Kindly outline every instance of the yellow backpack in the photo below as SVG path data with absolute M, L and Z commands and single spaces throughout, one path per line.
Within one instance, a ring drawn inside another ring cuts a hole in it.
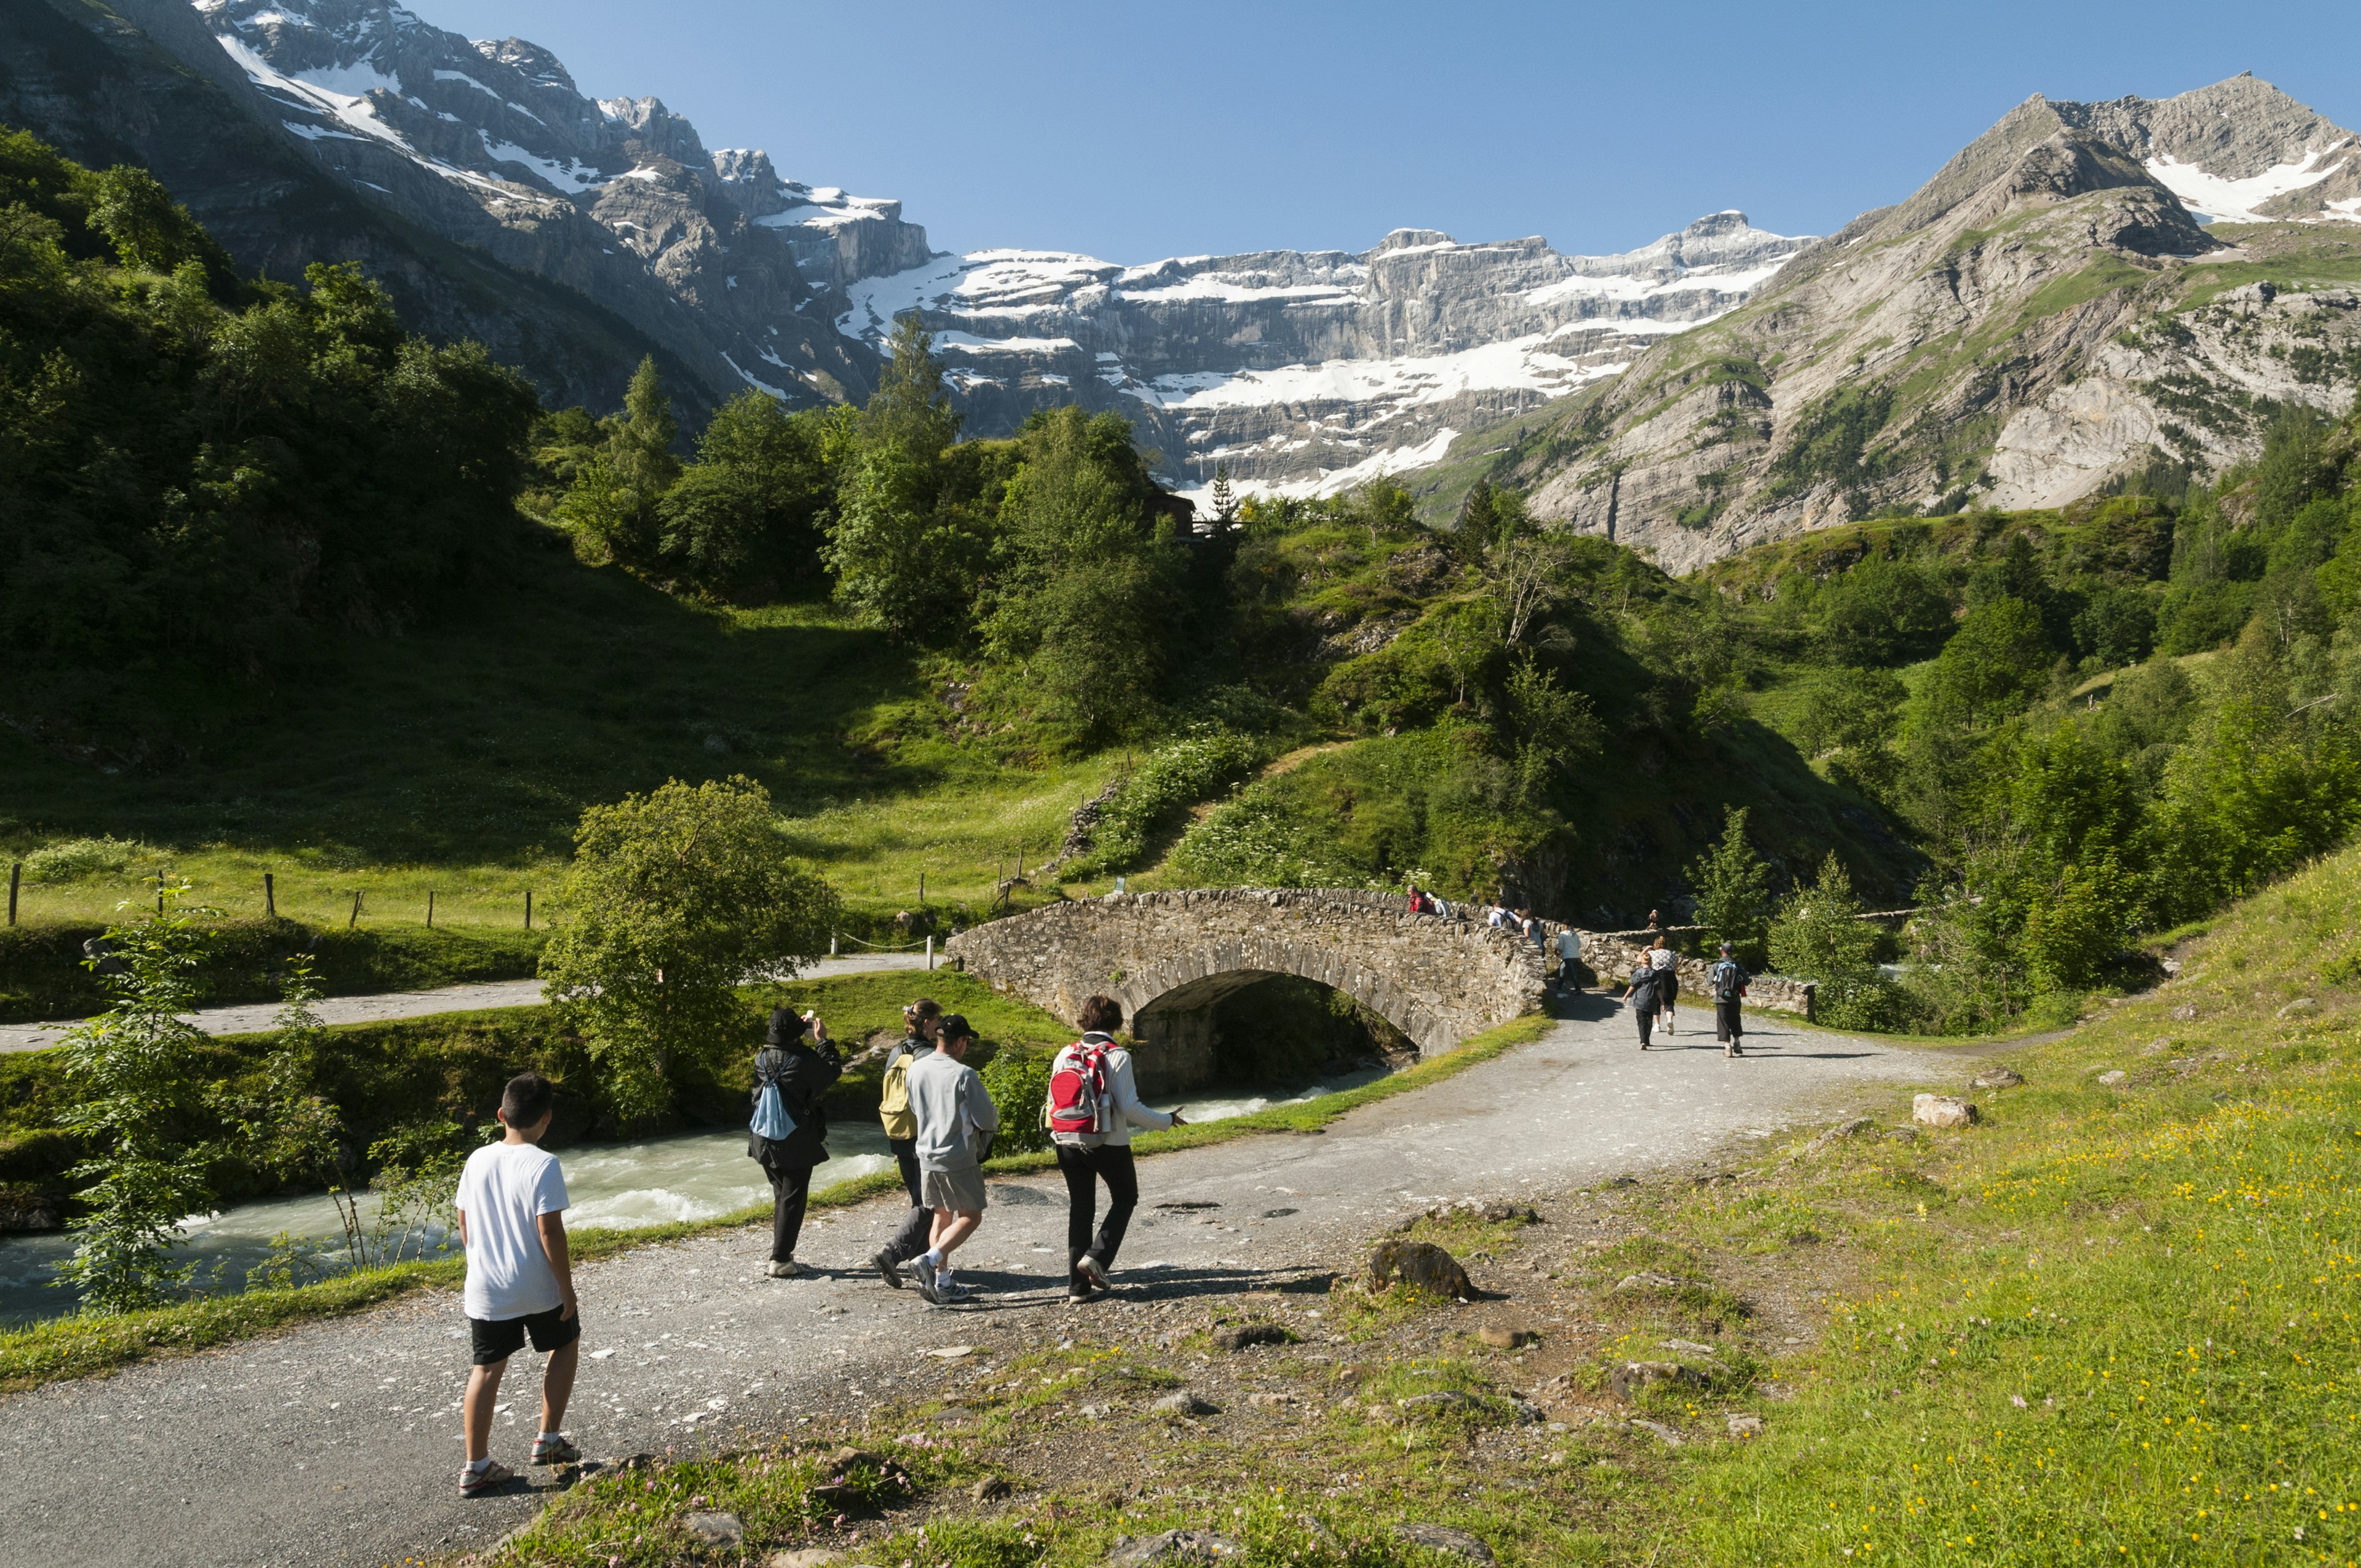
M 895 1055 L 885 1069 L 881 1089 L 880 1115 L 885 1135 L 891 1140 L 907 1140 L 916 1138 L 918 1124 L 909 1104 L 906 1080 L 913 1052 L 904 1048 Z

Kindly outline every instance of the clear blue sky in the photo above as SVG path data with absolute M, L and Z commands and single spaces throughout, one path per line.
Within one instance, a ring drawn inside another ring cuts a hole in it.
M 1078 250 L 1121 261 L 1278 247 L 1364 248 L 1398 225 L 1442 228 L 1465 240 L 1543 234 L 1562 249 L 1596 253 L 1630 248 L 1709 211 L 1740 206 L 1760 225 L 1786 233 L 1826 233 L 1865 208 L 1902 200 L 1954 151 L 2028 94 L 2092 99 L 2173 93 L 2250 69 L 2345 126 L 2361 126 L 2361 35 L 2353 4 L 2291 0 L 2262 11 L 2218 1 L 1790 4 L 1324 4 L 1202 0 L 900 4 L 892 0 L 407 0 L 422 16 L 473 37 L 522 36 L 556 51 L 589 94 L 656 95 L 697 124 L 708 147 L 762 146 L 788 177 L 901 199 L 940 249 L 1013 245 Z

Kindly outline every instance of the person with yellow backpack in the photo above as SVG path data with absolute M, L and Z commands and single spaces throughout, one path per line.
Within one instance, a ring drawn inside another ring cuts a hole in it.
M 897 1289 L 904 1286 L 902 1266 L 922 1256 L 928 1249 L 932 1213 L 923 1201 L 922 1177 L 917 1150 L 917 1123 L 906 1092 L 908 1071 L 915 1059 L 933 1052 L 942 1013 L 939 1003 L 922 997 L 904 1008 L 906 1035 L 887 1056 L 881 1084 L 880 1118 L 911 1203 L 890 1240 L 871 1259 L 886 1284 Z

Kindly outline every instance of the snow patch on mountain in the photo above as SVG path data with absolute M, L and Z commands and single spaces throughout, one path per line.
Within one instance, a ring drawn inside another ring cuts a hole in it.
M 2324 148 L 2308 149 L 2301 162 L 2279 164 L 2257 175 L 2241 179 L 2225 178 L 2166 155 L 2147 159 L 2147 170 L 2192 211 L 2220 221 L 2241 224 L 2273 221 L 2257 210 L 2274 198 L 2323 183 L 2349 167 L 2361 171 L 2361 153 L 2353 140 L 2347 140 Z M 2341 221 L 2356 221 L 2356 203 L 2331 202 L 2325 209 Z

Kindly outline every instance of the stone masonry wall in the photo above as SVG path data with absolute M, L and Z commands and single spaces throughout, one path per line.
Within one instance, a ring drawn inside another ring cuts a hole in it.
M 1403 897 L 1350 891 L 1206 890 L 1122 894 L 1059 904 L 954 935 L 946 951 L 995 990 L 1013 992 L 1070 1021 L 1094 992 L 1114 996 L 1131 1016 L 1170 995 L 1173 1012 L 1191 1011 L 1198 993 L 1210 1004 L 1222 974 L 1293 974 L 1346 992 L 1381 1014 L 1428 1054 L 1448 1051 L 1477 1032 L 1540 1008 L 1545 983 L 1542 954 L 1531 944 L 1477 922 L 1410 914 Z
M 1600 988 L 1620 988 L 1637 965 L 1643 945 L 1620 938 L 1583 931 L 1581 938 L 1584 960 L 1594 971 Z M 1746 1000 L 1752 1006 L 1795 1013 L 1808 1020 L 1813 1016 L 1813 982 L 1776 975 L 1758 974 L 1751 979 Z M 1681 956 L 1675 966 L 1680 978 L 1680 997 L 1710 1010 L 1707 960 Z

